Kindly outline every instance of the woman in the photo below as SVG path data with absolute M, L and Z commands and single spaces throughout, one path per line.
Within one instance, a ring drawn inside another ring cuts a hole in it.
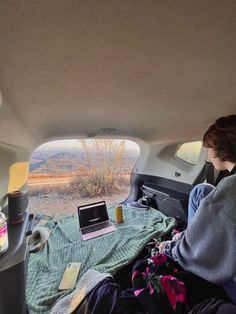
M 208 156 L 216 170 L 223 172 L 228 176 L 236 173 L 236 154 L 235 133 L 236 115 L 232 115 L 226 117 L 220 118 L 212 125 L 209 128 L 206 132 L 203 138 L 203 145 L 208 148 Z M 199 184 L 194 187 L 190 194 L 188 212 L 188 224 L 191 220 L 199 206 L 202 199 L 206 197 L 215 187 L 210 184 L 202 183 L 204 184 Z
M 222 180 L 216 188 L 205 185 L 196 187 L 190 196 L 189 211 L 190 217 L 188 227 L 179 240 L 162 242 L 159 247 L 162 253 L 152 257 L 144 262 L 135 265 L 133 273 L 133 283 L 135 294 L 144 306 L 149 304 L 148 311 L 155 308 L 161 310 L 164 305 L 169 306 L 163 313 L 185 313 L 196 303 L 207 297 L 218 296 L 228 297 L 236 304 L 236 188 L 236 115 L 231 115 L 219 119 L 209 127 L 203 138 L 203 145 L 208 148 L 208 155 L 217 170 L 228 170 L 232 175 Z M 224 296 L 224 290 L 228 293 Z M 165 305 L 168 300 L 169 305 Z

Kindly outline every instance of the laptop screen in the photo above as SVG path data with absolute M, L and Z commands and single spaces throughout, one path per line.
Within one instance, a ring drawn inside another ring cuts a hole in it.
M 90 204 L 79 206 L 78 207 L 78 212 L 80 227 L 81 228 L 90 226 L 104 221 L 109 220 L 105 201 L 101 201 L 103 202 L 98 202 Z

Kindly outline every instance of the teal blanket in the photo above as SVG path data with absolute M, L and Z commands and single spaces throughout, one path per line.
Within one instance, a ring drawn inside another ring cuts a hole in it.
M 58 291 L 59 284 L 67 264 L 71 262 L 81 262 L 81 269 L 78 279 L 89 269 L 93 269 L 103 273 L 108 273 L 113 275 L 130 262 L 138 255 L 148 241 L 153 237 L 157 238 L 162 236 L 169 232 L 174 226 L 175 222 L 174 218 L 167 217 L 156 210 L 151 208 L 147 211 L 142 209 L 137 209 L 129 207 L 123 206 L 124 223 L 118 224 L 115 223 L 115 211 L 114 207 L 109 208 L 109 216 L 116 226 L 117 230 L 112 233 L 86 241 L 82 241 L 77 216 L 63 216 L 57 221 L 52 220 L 48 222 L 46 226 L 51 230 L 51 234 L 43 250 L 35 254 L 30 254 L 27 279 L 27 305 L 30 314 L 39 313 L 47 314 L 58 299 L 71 292 L 71 290 L 65 291 Z

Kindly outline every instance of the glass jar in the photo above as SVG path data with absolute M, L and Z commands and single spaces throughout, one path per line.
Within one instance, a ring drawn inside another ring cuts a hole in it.
M 6 217 L 4 213 L 0 211 L 0 255 L 8 249 L 8 236 L 7 221 Z

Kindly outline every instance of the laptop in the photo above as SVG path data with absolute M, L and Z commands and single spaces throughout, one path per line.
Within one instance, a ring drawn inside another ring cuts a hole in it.
M 116 230 L 115 226 L 109 219 L 105 200 L 100 202 L 98 202 L 85 205 L 78 206 L 78 215 L 80 227 L 82 238 L 83 240 L 87 240 L 93 238 L 112 232 Z

